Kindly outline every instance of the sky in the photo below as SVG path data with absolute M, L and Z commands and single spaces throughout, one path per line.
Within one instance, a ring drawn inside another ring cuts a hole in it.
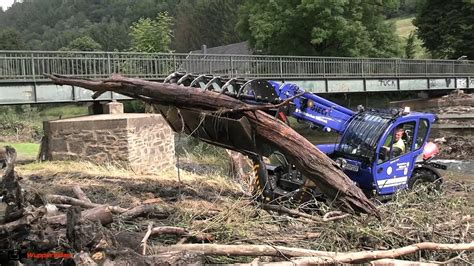
M 0 5 L 3 9 L 4 10 L 5 10 L 13 4 L 14 0 L 0 0 Z

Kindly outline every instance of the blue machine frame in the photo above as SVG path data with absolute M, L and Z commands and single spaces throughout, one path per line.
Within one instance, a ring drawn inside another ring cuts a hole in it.
M 423 160 L 423 149 L 429 135 L 431 126 L 436 120 L 436 115 L 427 113 L 399 111 L 395 113 L 385 110 L 371 110 L 355 112 L 312 93 L 305 92 L 295 84 L 270 82 L 274 88 L 277 95 L 283 100 L 293 97 L 292 101 L 293 109 L 288 113 L 297 119 L 305 121 L 328 132 L 333 131 L 341 135 L 340 142 L 333 144 L 316 145 L 320 150 L 336 161 L 343 171 L 363 189 L 379 195 L 387 195 L 408 187 L 408 183 L 414 172 Z M 406 152 L 396 155 L 390 145 L 386 158 L 381 159 L 382 150 L 387 140 L 393 135 L 395 130 L 404 125 L 411 125 L 411 141 L 406 141 Z M 423 133 L 419 130 L 423 126 Z

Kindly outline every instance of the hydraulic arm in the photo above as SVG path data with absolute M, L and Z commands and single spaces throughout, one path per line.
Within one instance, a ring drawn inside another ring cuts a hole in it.
M 299 97 L 297 97 L 292 100 L 293 105 L 290 111 L 290 115 L 298 119 L 306 121 L 315 126 L 321 127 L 326 132 L 334 131 L 341 134 L 345 131 L 349 121 L 356 113 L 351 110 L 346 108 L 328 100 L 309 92 L 306 92 L 294 84 L 288 84 L 284 83 L 280 86 L 276 83 L 272 83 L 278 92 L 280 99 L 285 100 L 296 95 L 303 94 Z

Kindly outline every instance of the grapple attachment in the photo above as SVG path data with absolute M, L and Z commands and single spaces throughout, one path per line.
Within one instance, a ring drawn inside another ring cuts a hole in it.
M 238 117 L 234 117 L 226 115 L 220 116 L 212 114 L 207 114 L 192 110 L 178 108 L 169 106 L 155 105 L 155 107 L 161 114 L 175 132 L 181 132 L 211 144 L 228 149 L 237 151 L 247 155 L 257 155 L 258 153 L 254 139 L 254 135 L 250 124 L 246 118 L 242 116 Z
M 287 161 L 285 166 L 276 166 L 271 160 L 278 152 L 264 140 L 258 138 L 246 117 L 239 113 L 211 114 L 193 110 L 161 105 L 154 105 L 175 132 L 184 133 L 216 146 L 237 151 L 249 157 L 253 161 L 254 175 L 254 194 L 259 198 L 267 202 L 278 200 L 286 201 L 290 200 L 296 203 L 308 200 L 313 186 L 309 186 L 306 179 L 284 157 L 278 161 Z M 281 102 L 281 100 L 270 82 L 263 80 L 256 80 L 248 81 L 241 79 L 228 79 L 206 75 L 195 75 L 187 73 L 173 73 L 165 79 L 165 82 L 182 85 L 184 89 L 191 87 L 199 88 L 224 94 L 252 105 L 267 104 L 271 103 L 275 104 Z M 276 115 L 279 110 L 265 110 L 272 115 Z

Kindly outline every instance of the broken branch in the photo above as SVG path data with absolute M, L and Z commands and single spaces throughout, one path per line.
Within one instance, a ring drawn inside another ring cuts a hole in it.
M 311 220 L 320 222 L 323 220 L 319 217 L 318 217 L 305 213 L 297 211 L 298 210 L 289 209 L 283 206 L 278 205 L 262 204 L 262 208 L 266 210 L 276 211 L 276 212 L 299 216 L 299 217 L 303 217 Z
M 325 263 L 357 263 L 387 258 L 396 258 L 405 255 L 414 253 L 421 250 L 444 251 L 474 251 L 474 242 L 470 243 L 450 244 L 444 244 L 428 242 L 424 242 L 400 248 L 390 250 L 374 251 L 348 252 L 330 252 L 296 248 L 292 248 L 280 246 L 260 245 L 229 245 L 207 244 L 185 244 L 159 248 L 158 252 L 185 251 L 199 253 L 205 255 L 247 256 L 258 256 L 293 257 L 290 263 L 302 265 Z
M 86 210 L 82 212 L 81 213 L 82 220 L 86 220 L 95 221 L 97 220 L 101 222 L 102 226 L 111 223 L 113 220 L 112 214 L 109 207 L 107 206 L 99 206 L 94 208 Z M 53 216 L 51 217 L 47 217 L 47 219 L 48 223 L 53 224 L 58 224 L 65 225 L 67 220 L 67 218 L 66 214 L 62 214 L 62 215 Z
M 89 203 L 93 203 L 90 200 L 82 190 L 79 185 L 75 185 L 71 188 L 78 199 Z
M 148 225 L 148 229 L 144 237 L 141 242 L 142 251 L 142 255 L 145 255 L 146 253 L 147 241 L 151 234 L 152 230 L 153 223 L 151 221 Z
M 158 216 L 164 216 L 162 217 L 168 216 L 165 210 L 161 208 L 160 209 L 157 205 L 147 204 L 143 204 L 121 213 L 121 216 L 123 220 L 131 220 L 137 217 L 146 215 L 155 212 L 161 214 Z
M 54 203 L 65 204 L 83 207 L 84 208 L 91 208 L 100 207 L 104 205 L 94 203 L 90 203 L 70 197 L 61 195 L 46 195 L 46 198 L 49 202 Z M 108 206 L 113 213 L 121 214 L 129 210 L 118 206 Z

